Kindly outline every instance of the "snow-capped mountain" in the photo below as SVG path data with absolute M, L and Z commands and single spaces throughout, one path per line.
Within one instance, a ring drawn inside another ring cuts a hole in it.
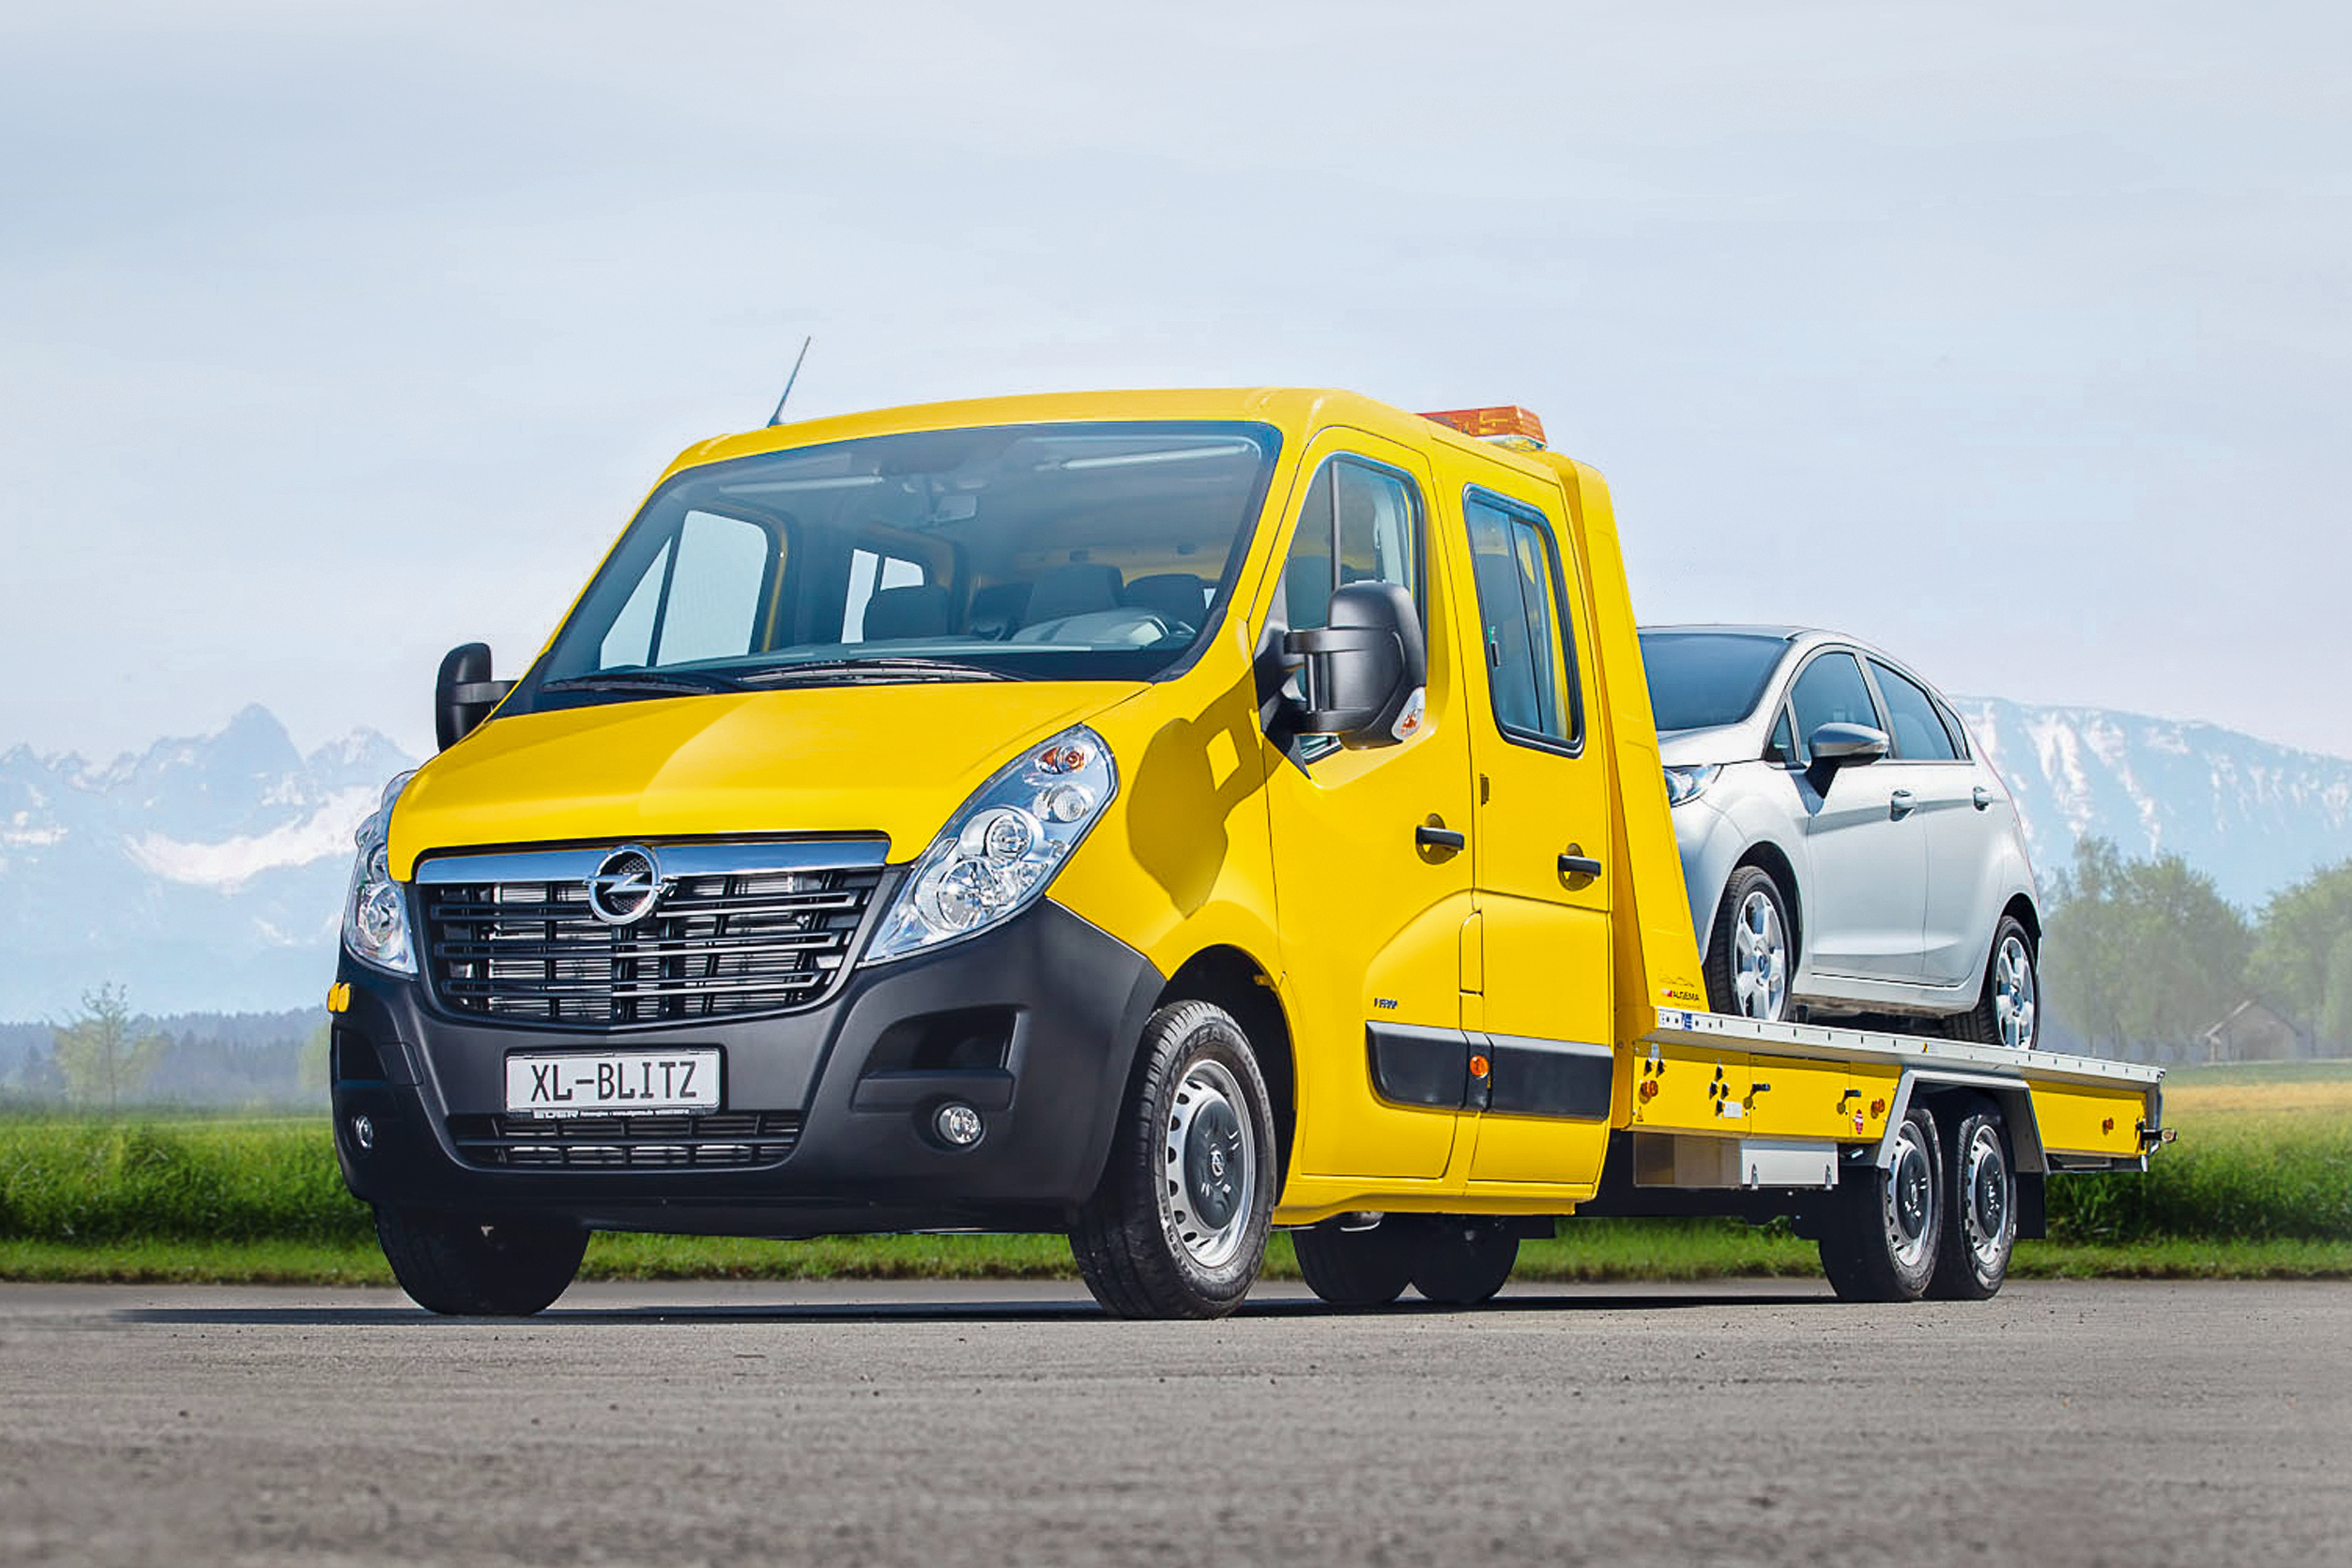
M 353 851 L 351 835 L 390 776 L 414 763 L 387 738 L 365 729 L 303 756 L 272 714 L 252 706 L 213 735 L 170 739 L 104 765 L 18 748 L 0 756 L 0 1019 L 33 1019 L 70 1012 L 85 991 L 105 981 L 126 985 L 133 1009 L 156 1012 L 299 1008 L 322 996 L 333 970 L 335 930 Z M 2018 798 L 2046 896 L 2081 834 L 2108 836 L 2129 856 L 2176 851 L 2216 877 L 2224 895 L 2248 906 L 2314 869 L 2352 857 L 2352 760 L 2294 751 L 2210 724 L 2159 720 L 2101 709 L 2024 706 L 1993 698 L 1955 704 Z
M 277 1010 L 315 1000 L 331 979 L 336 922 L 353 853 L 353 830 L 374 807 L 386 780 L 413 763 L 385 737 L 364 729 L 303 756 L 267 709 L 249 706 L 214 735 L 165 740 L 101 766 L 71 754 L 41 756 L 22 746 L 0 755 L 0 1020 L 66 1014 L 99 982 L 123 984 L 136 1011 Z
M 2069 865 L 2078 838 L 2096 835 L 2113 841 L 2127 858 L 2176 853 L 2214 878 L 2222 897 L 2248 908 L 2315 869 L 2352 859 L 2352 760 L 2286 748 L 2212 724 L 2162 719 L 2097 708 L 2023 705 L 1999 699 L 1954 699 L 1978 746 L 2001 773 L 2018 802 L 2045 898 L 2052 896 L 2054 876 Z

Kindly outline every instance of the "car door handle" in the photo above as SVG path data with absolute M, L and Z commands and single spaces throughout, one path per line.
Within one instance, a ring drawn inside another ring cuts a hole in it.
M 1899 817 L 1908 814 L 1914 809 L 1915 799 L 1914 793 L 1910 789 L 1898 788 L 1890 793 L 1890 814 Z
M 1581 877 L 1596 878 L 1602 874 L 1603 866 L 1601 860 L 1572 851 L 1559 854 L 1557 862 L 1559 874 L 1564 877 L 1574 878 Z
M 1978 811 L 1988 811 L 1993 801 L 1993 797 L 1989 789 L 1979 784 L 1973 789 L 1972 801 Z
M 1425 823 L 1415 827 L 1415 843 L 1421 847 L 1458 852 L 1466 847 L 1467 840 L 1465 833 L 1432 823 Z

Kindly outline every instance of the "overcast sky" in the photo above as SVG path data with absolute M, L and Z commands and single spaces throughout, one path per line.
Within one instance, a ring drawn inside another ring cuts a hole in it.
M 2341 7 L 1239 5 L 1235 6 L 10 6 L 0 13 L 0 741 L 100 756 L 266 702 L 309 744 L 363 723 L 426 749 L 433 666 L 449 645 L 480 637 L 517 674 L 664 461 L 694 439 L 760 423 L 803 332 L 817 338 L 793 404 L 804 416 L 956 396 L 1107 386 L 1330 384 L 1418 409 L 1520 401 L 1612 481 L 1642 617 L 1825 622 L 1885 643 L 1950 690 L 2200 718 L 2352 754 L 2344 437 L 2352 404 L 2352 110 Z

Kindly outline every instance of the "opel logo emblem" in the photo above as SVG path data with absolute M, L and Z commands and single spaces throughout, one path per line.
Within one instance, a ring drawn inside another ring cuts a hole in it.
M 650 914 L 664 889 L 658 861 L 651 848 L 634 845 L 618 847 L 603 858 L 596 871 L 586 879 L 587 900 L 590 911 L 599 921 L 617 926 L 634 924 Z

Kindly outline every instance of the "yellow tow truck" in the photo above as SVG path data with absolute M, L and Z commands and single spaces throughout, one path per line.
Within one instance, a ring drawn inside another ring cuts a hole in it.
M 337 1156 L 408 1293 L 440 1312 L 533 1313 L 561 1294 L 593 1228 L 771 1236 L 936 1228 L 1059 1229 L 1102 1304 L 1126 1317 L 1219 1317 L 1247 1293 L 1274 1226 L 1291 1227 L 1306 1282 L 1330 1302 L 1484 1302 L 1505 1283 L 1521 1240 L 1579 1213 L 1790 1215 L 1844 1298 L 1987 1297 L 2000 1286 L 2015 1237 L 2038 1234 L 2049 1175 L 2141 1166 L 2162 1132 L 2160 1072 L 2102 1059 L 1708 1012 L 1608 488 L 1512 407 L 1420 416 L 1332 390 L 1262 389 L 1029 396 L 828 418 L 703 442 L 671 464 L 530 667 L 501 682 L 480 643 L 451 651 L 435 686 L 441 753 L 390 787 L 359 838 L 330 1010 Z

